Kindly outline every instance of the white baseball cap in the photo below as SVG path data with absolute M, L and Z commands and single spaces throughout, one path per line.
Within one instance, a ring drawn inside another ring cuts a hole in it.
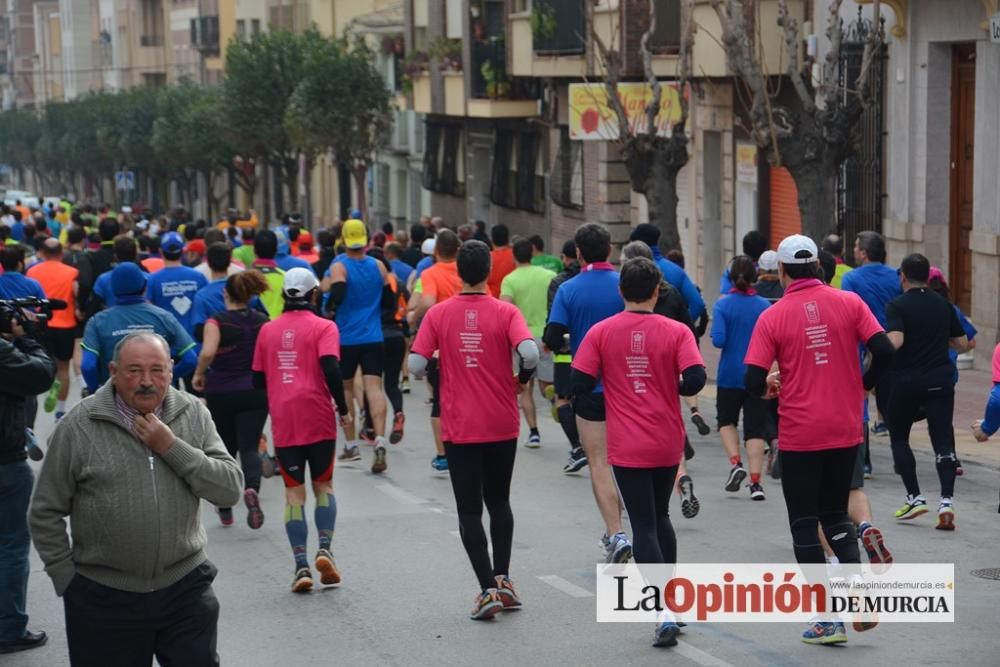
M 772 250 L 768 250 L 761 254 L 758 260 L 758 268 L 762 271 L 773 272 L 778 270 L 778 254 Z
M 319 286 L 318 279 L 313 271 L 301 267 L 297 267 L 289 270 L 284 276 L 283 289 L 283 293 L 290 298 L 303 298 L 312 290 Z
M 432 238 L 428 238 L 423 241 L 421 247 L 421 252 L 426 255 L 433 255 L 436 245 L 436 239 Z
M 818 261 L 818 248 L 813 240 L 803 235 L 791 235 L 782 240 L 777 249 L 777 261 L 783 264 L 806 264 Z

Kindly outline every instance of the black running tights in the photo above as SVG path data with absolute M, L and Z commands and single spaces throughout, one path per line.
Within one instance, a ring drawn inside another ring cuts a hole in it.
M 847 513 L 851 483 L 857 455 L 857 446 L 843 448 L 812 451 L 781 451 L 782 488 L 787 508 L 795 556 L 798 563 L 825 563 L 825 557 L 818 535 L 818 526 L 822 525 L 825 537 L 842 564 L 860 563 L 856 530 Z
M 936 458 L 936 465 L 940 483 L 942 497 L 951 498 L 954 494 L 956 463 L 953 423 L 954 403 L 954 391 L 952 386 L 935 387 L 930 389 L 914 387 L 908 383 L 900 382 L 893 386 L 893 391 L 889 399 L 887 421 L 890 433 L 891 446 L 895 466 L 904 483 L 908 494 L 921 495 L 916 470 L 916 462 L 909 442 L 912 425 L 921 407 L 925 410 L 929 435 Z
M 392 406 L 393 413 L 403 412 L 403 396 L 399 385 L 402 367 L 404 362 L 405 348 L 405 338 L 400 337 L 386 337 L 384 343 L 384 390 Z
M 230 455 L 239 459 L 245 477 L 245 488 L 259 491 L 261 475 L 261 462 L 258 453 L 259 442 L 268 414 L 267 394 L 262 389 L 230 393 L 206 394 L 207 404 L 218 432 Z
M 674 487 L 674 482 L 678 469 L 677 465 L 669 467 L 637 468 L 613 466 L 614 476 L 633 531 L 633 555 L 636 563 L 676 563 L 677 557 L 676 537 L 668 512 L 669 501 Z
M 509 500 L 511 479 L 516 453 L 516 440 L 476 444 L 444 443 L 449 466 L 450 477 L 456 501 L 461 538 L 481 588 L 496 588 L 495 575 L 509 575 L 514 522 Z M 493 560 L 491 565 L 486 534 L 482 522 L 482 511 L 484 503 L 490 516 L 490 535 L 493 551 Z

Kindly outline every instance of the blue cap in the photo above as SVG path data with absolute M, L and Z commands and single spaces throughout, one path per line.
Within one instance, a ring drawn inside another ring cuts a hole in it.
M 362 215 L 360 210 L 358 209 L 352 209 L 351 213 L 349 217 L 352 219 L 362 220 Z
M 144 293 L 146 286 L 146 276 L 139 267 L 138 265 L 132 262 L 123 262 L 114 268 L 111 275 L 111 284 L 113 293 L 116 297 L 130 295 L 138 295 Z
M 185 245 L 184 239 L 178 232 L 168 232 L 161 237 L 160 246 L 161 251 L 173 254 L 178 254 L 182 252 Z

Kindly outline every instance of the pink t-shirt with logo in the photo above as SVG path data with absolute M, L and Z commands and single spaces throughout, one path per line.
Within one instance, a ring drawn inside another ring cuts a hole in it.
M 320 360 L 324 356 L 340 357 L 340 338 L 336 324 L 309 311 L 302 310 L 283 313 L 276 319 L 264 324 L 259 333 L 255 349 L 252 369 L 266 374 L 268 402 L 275 447 L 302 446 L 328 440 L 335 440 L 337 435 L 335 413 Z
M 608 462 L 613 465 L 636 468 L 671 467 L 680 463 L 684 451 L 685 427 L 680 413 L 679 390 L 680 376 L 686 369 L 704 364 L 692 332 L 687 326 L 655 314 L 625 311 L 599 322 L 587 332 L 573 360 L 572 367 L 602 380 L 605 396 Z
M 992 359 L 992 383 L 1000 383 L 1000 343 L 995 347 Z
M 533 337 L 520 311 L 513 305 L 485 295 L 459 294 L 431 307 L 425 316 L 411 350 L 429 359 L 439 350 L 442 437 L 444 441 L 459 444 L 495 442 L 516 439 L 520 431 L 520 419 L 517 398 L 517 384 L 511 369 L 512 348 Z
M 857 347 L 884 330 L 857 294 L 828 287 L 818 280 L 807 279 L 794 282 L 786 289 L 783 298 L 761 315 L 755 327 L 744 363 L 771 370 L 773 362 L 777 361 L 781 379 L 779 399 L 779 449 L 790 451 L 813 451 L 851 447 L 863 442 L 863 408 L 864 392 Z

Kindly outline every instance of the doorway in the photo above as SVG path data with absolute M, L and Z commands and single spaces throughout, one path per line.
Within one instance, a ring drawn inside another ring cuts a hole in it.
M 954 45 L 952 60 L 950 195 L 949 252 L 950 283 L 952 298 L 964 313 L 971 313 L 972 261 L 970 246 L 970 237 L 973 226 L 973 203 L 975 108 L 976 43 Z

